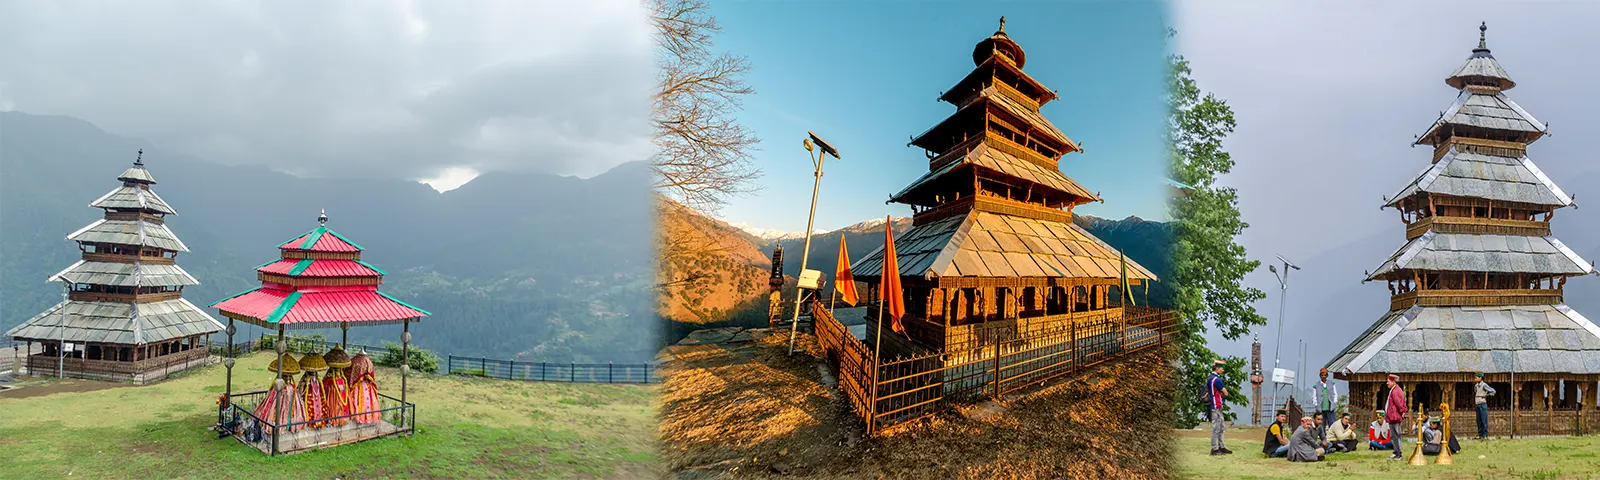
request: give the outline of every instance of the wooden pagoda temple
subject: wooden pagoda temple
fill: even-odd
[[[410,334],[409,325],[431,314],[377,290],[386,272],[360,259],[364,248],[326,227],[326,212],[318,216],[318,227],[279,245],[280,259],[257,266],[256,273],[262,285],[212,304],[229,320],[227,331],[231,345],[235,320],[277,331],[277,357],[270,368],[285,378],[268,390],[236,394],[232,388],[232,358],[225,360],[229,373],[220,417],[241,426],[234,437],[269,454],[290,453],[413,432],[415,406],[406,400]],[[365,363],[366,379],[360,378],[362,362],[335,362],[335,358],[351,359],[344,351],[350,326],[403,325],[401,340],[402,360],[397,398],[378,393],[379,382],[369,360]],[[303,412],[293,408],[305,393],[281,395],[285,384],[292,385],[297,363],[304,366],[311,357],[334,369],[328,373],[323,399],[344,397],[345,385],[352,393],[364,381],[370,382],[368,402],[357,401],[354,392],[345,397],[351,410],[340,412],[313,408],[308,403]],[[312,354],[296,359],[285,348],[285,330],[298,328],[340,328],[342,346],[321,355]],[[317,388],[318,382],[314,376],[310,383],[302,379],[300,390]],[[247,424],[267,433],[253,436]],[[341,386],[338,392],[331,387],[335,378]],[[366,357],[364,351],[353,358]],[[295,397],[285,402],[279,397]],[[324,404],[339,404],[325,399]]]
[[[1455,102],[1415,142],[1432,147],[1431,165],[1383,205],[1398,210],[1408,241],[1366,279],[1387,282],[1391,295],[1389,311],[1326,365],[1336,378],[1350,382],[1350,409],[1359,425],[1369,420],[1375,409],[1383,408],[1385,376],[1396,373],[1413,409],[1420,403],[1436,416],[1441,404],[1449,404],[1454,411],[1470,412],[1474,409],[1473,386],[1480,371],[1498,394],[1489,399],[1491,435],[1544,435],[1600,431],[1600,417],[1594,389],[1600,378],[1600,327],[1563,303],[1565,279],[1593,273],[1593,267],[1552,235],[1550,223],[1557,210],[1574,204],[1529,158],[1526,147],[1546,134],[1546,127],[1504,93],[1516,85],[1486,47],[1485,26],[1480,26],[1480,41],[1465,63],[1444,81],[1459,92]]]
[[[182,297],[184,287],[200,283],[175,263],[178,254],[189,250],[166,225],[166,218],[176,212],[150,188],[157,182],[142,163],[142,149],[133,165],[116,178],[122,184],[88,205],[104,210],[104,217],[66,236],[78,244],[82,259],[48,278],[47,283],[62,283],[63,301],[6,332],[11,336],[30,345],[42,343],[44,352],[31,355],[20,363],[32,376],[59,376],[145,384],[208,362],[206,336],[223,329],[221,323]]]
[[[926,151],[929,171],[889,199],[913,207],[912,227],[895,238],[907,309],[903,323],[913,344],[884,343],[885,355],[915,354],[922,350],[955,351],[1059,329],[1087,316],[1121,315],[1124,271],[1130,287],[1156,280],[1156,275],[1129,259],[1124,270],[1120,253],[1073,223],[1073,208],[1103,199],[1060,171],[1061,157],[1082,149],[1040,113],[1041,106],[1057,98],[1057,94],[1022,70],[1027,60],[1022,48],[1008,36],[1003,18],[999,30],[976,45],[971,57],[977,67],[938,98],[955,106],[956,112],[909,142]],[[868,284],[868,298],[877,298],[876,285],[884,266],[881,246],[851,266],[856,279]]]

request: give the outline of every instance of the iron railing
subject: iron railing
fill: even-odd
[[[817,302],[811,308],[817,334],[829,362],[838,368],[841,386],[857,415],[866,423],[869,434],[929,416],[952,402],[970,402],[986,397],[996,397],[1064,377],[1076,375],[1102,363],[1119,360],[1175,341],[1176,320],[1173,312],[1141,307],[1125,307],[1119,314],[1085,315],[1059,326],[1037,330],[1025,335],[976,335],[965,342],[947,347],[944,351],[890,360],[873,357],[865,343],[857,339]]]
[[[270,455],[274,455],[392,435],[410,434],[414,431],[415,403],[407,403],[379,392],[380,409],[373,411],[308,421],[304,420],[281,424],[257,416],[253,412],[271,391],[262,390],[253,392],[233,394],[226,405],[219,406],[219,425],[229,425],[235,438]],[[362,423],[357,420],[370,415],[376,415],[375,421]],[[331,425],[342,421],[343,425]]]
[[[450,355],[447,358],[446,373],[451,374],[510,380],[575,383],[619,383],[640,384],[657,383],[661,380],[656,366],[647,363],[631,364],[618,364],[614,363],[592,364],[537,362],[525,362],[474,357],[461,357]]]

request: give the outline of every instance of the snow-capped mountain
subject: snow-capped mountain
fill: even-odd
[[[744,223],[738,223],[729,221],[725,219],[719,219],[724,222],[749,234],[769,242],[803,238],[806,232],[794,232],[778,229],[774,229],[757,227]],[[818,235],[829,232],[828,230],[814,229],[812,235]]]

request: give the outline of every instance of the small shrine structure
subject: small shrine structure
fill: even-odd
[[[1408,241],[1365,279],[1386,282],[1392,295],[1387,312],[1325,365],[1335,378],[1350,382],[1350,410],[1358,425],[1371,420],[1375,410],[1384,408],[1386,375],[1397,374],[1413,409],[1424,404],[1429,415],[1438,415],[1441,403],[1457,411],[1472,411],[1478,372],[1498,393],[1488,399],[1490,435],[1552,435],[1600,431],[1600,413],[1595,388],[1600,379],[1600,327],[1564,303],[1566,278],[1592,274],[1594,267],[1552,235],[1550,223],[1557,210],[1574,205],[1573,200],[1530,160],[1526,147],[1546,135],[1547,128],[1504,93],[1517,85],[1486,48],[1486,25],[1480,25],[1480,41],[1465,62],[1444,81],[1459,92],[1454,102],[1415,142],[1432,147],[1431,165],[1383,205],[1397,210]]]
[[[236,320],[276,331],[276,356],[269,369],[280,376],[268,390],[234,394],[232,387],[233,358],[224,359],[229,374],[219,414],[221,424],[230,426],[236,438],[269,454],[291,453],[413,432],[415,405],[406,401],[410,335],[409,324],[431,314],[377,290],[386,272],[360,259],[364,248],[326,227],[328,219],[325,212],[318,217],[318,227],[279,245],[280,259],[256,267],[261,286],[212,304],[229,320],[226,330],[231,345]],[[285,350],[285,330],[299,328],[341,328],[341,345],[347,345],[348,329],[353,326],[369,326],[403,324],[401,340],[402,358],[397,398],[379,392],[372,363],[364,354],[349,355],[339,346],[322,355],[310,354],[297,359]],[[303,372],[310,377],[295,387],[294,376]],[[323,395],[312,401],[313,388]],[[328,371],[326,378],[320,378],[321,371]]]
[[[177,214],[151,187],[157,182],[142,163],[142,149],[132,166],[116,178],[122,184],[88,205],[104,210],[104,217],[65,237],[78,244],[82,259],[46,279],[49,283],[62,283],[63,301],[6,332],[16,340],[29,343],[21,352],[33,352],[32,344],[43,344],[43,351],[18,362],[30,375],[68,377],[145,384],[208,362],[207,336],[223,329],[216,319],[182,297],[184,287],[200,283],[175,262],[178,254],[189,249],[166,225],[166,217]]]

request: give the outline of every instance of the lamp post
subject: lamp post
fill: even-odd
[[[1289,274],[1290,270],[1300,270],[1300,267],[1292,263],[1280,255],[1276,255],[1277,259],[1283,263],[1284,267],[1280,275],[1277,265],[1269,265],[1269,269],[1274,275],[1280,284],[1280,307],[1277,338],[1275,345],[1274,368],[1275,377],[1280,364],[1282,336]],[[1275,406],[1278,401],[1278,395],[1281,384],[1275,381],[1273,401]]]
[[[810,209],[802,254],[802,260],[800,272],[804,275],[807,265],[816,205],[824,160],[828,155],[832,155],[836,160],[840,159],[838,151],[827,142],[808,130],[808,138],[803,141],[804,148],[808,151],[808,158],[812,152],[817,154],[812,158],[814,166],[814,182]],[[804,295],[804,289],[797,285],[797,292],[796,303],[791,322],[791,331],[788,355],[793,355],[797,332],[798,318],[801,307],[801,300]],[[814,152],[814,147],[821,147],[821,152]]]

